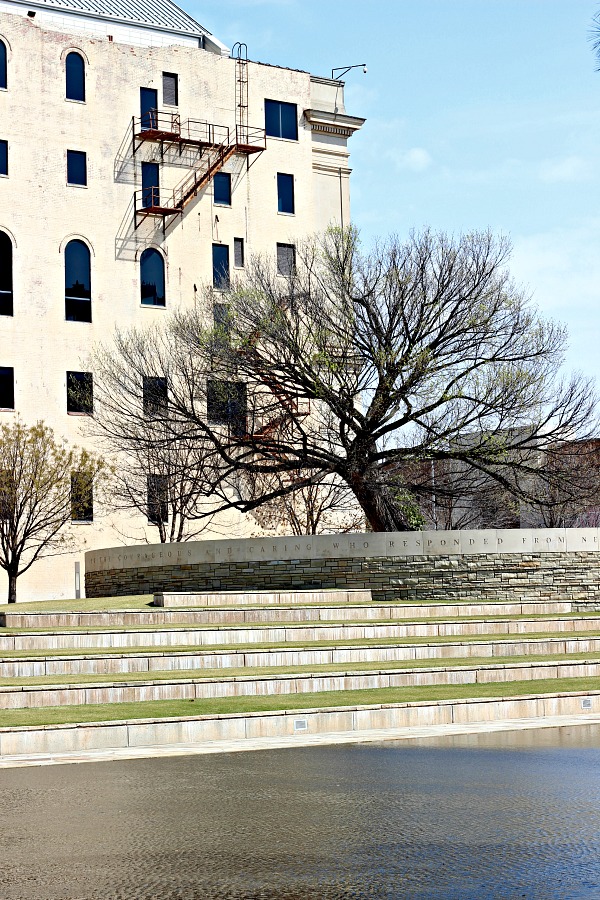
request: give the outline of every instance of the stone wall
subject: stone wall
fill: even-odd
[[[597,529],[587,529],[568,536],[564,531],[511,533],[505,541],[495,532],[479,532],[476,546],[469,546],[465,531],[457,538],[435,534],[435,544],[428,545],[427,533],[399,537],[409,545],[420,539],[422,553],[414,553],[415,547],[401,547],[413,551],[400,554],[397,535],[353,535],[316,537],[293,544],[294,539],[272,539],[169,545],[140,548],[122,548],[86,554],[86,592],[89,597],[177,591],[310,589],[343,587],[371,589],[374,600],[398,599],[412,601],[466,599],[472,600],[557,599],[600,604],[600,574]],[[516,539],[527,542],[524,553],[512,550]],[[505,542],[511,546],[511,552],[499,552]],[[482,552],[482,540],[488,541],[489,551]],[[582,545],[590,549],[569,549],[573,544]],[[455,546],[459,552],[447,552]],[[563,539],[565,549],[558,549]]]

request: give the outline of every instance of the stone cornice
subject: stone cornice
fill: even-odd
[[[311,126],[313,132],[327,134],[331,134],[349,137],[362,127],[366,119],[357,117],[350,116],[344,113],[312,109],[304,109],[304,115],[306,120]]]

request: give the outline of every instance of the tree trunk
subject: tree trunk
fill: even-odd
[[[8,603],[16,603],[16,595],[17,579],[17,575],[15,574],[8,573],[9,584],[8,597]]]
[[[377,483],[366,478],[361,473],[354,473],[349,483],[365,515],[370,528],[374,532],[384,532],[407,531],[411,530],[406,514],[386,483]]]

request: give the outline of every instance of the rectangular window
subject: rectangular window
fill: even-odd
[[[148,522],[155,525],[168,521],[168,478],[164,475],[152,474],[147,476],[147,514]]]
[[[11,367],[0,367],[0,409],[15,409],[14,396],[14,369]]]
[[[218,290],[228,290],[230,283],[229,258],[229,246],[220,244],[212,244],[212,250],[213,272],[213,287]]]
[[[176,74],[163,72],[162,78],[163,82],[163,104],[165,105],[178,106],[178,75]]]
[[[76,414],[93,415],[93,377],[92,372],[67,371],[67,413],[72,414]]]
[[[86,153],[81,151],[67,150],[67,184],[74,185],[87,186],[87,172]]]
[[[167,377],[143,376],[143,412],[146,417],[157,417],[162,416],[166,413],[168,402],[168,390]]]
[[[277,173],[278,212],[285,213],[294,214],[295,210],[294,195],[294,180],[292,174]]]
[[[215,174],[213,179],[214,191],[214,203],[221,205],[231,205],[231,174],[220,172]]]
[[[213,313],[215,336],[217,343],[225,346],[229,345],[231,333],[231,321],[229,308],[226,304],[220,303],[215,303],[213,309]]]
[[[244,259],[244,238],[234,238],[234,266],[238,268],[244,267],[245,264]]]
[[[8,176],[8,141],[4,140],[0,140],[0,175]]]
[[[283,244],[277,243],[277,273],[290,278],[295,272],[295,246],[290,244]]]
[[[208,380],[207,385],[207,417],[209,422],[228,426],[233,436],[242,437],[247,433],[247,389],[244,383],[219,380]]]
[[[298,140],[297,108],[296,104],[265,99],[265,130],[267,136],[277,137],[292,140]]]
[[[81,472],[75,472],[71,474],[71,521],[88,522],[93,521],[93,482],[87,473]]]

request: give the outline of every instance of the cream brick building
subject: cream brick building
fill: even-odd
[[[345,113],[342,83],[293,70],[244,61],[244,47],[235,59],[223,44],[168,0],[36,0],[0,0],[0,422],[11,422],[18,413],[27,424],[42,418],[57,434],[78,445],[89,443],[76,402],[68,397],[68,379],[89,378],[91,347],[110,337],[115,326],[152,324],[172,310],[192,302],[196,293],[227,267],[241,269],[251,253],[279,254],[279,265],[284,269],[297,240],[330,224],[349,222],[349,175],[347,139],[364,121]],[[81,564],[83,554],[38,562],[19,582],[19,600],[75,596],[75,564]],[[82,551],[122,543],[124,533],[146,528],[141,516],[134,523],[97,508],[92,521],[74,524]],[[0,573],[0,593],[5,591],[4,573]]]

